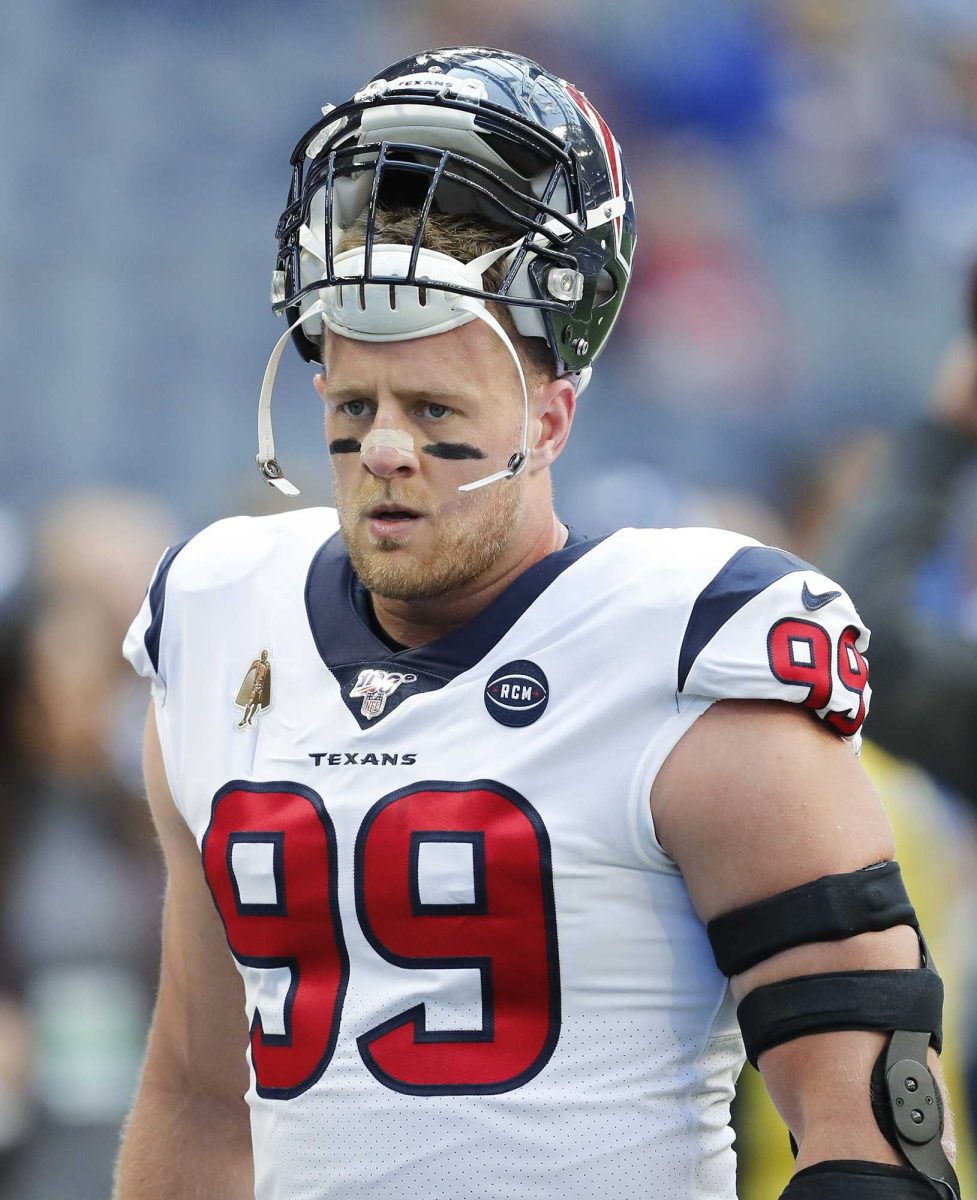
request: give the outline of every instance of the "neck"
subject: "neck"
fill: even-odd
[[[567,530],[552,513],[549,521],[541,527],[533,540],[512,560],[499,561],[495,569],[455,592],[418,600],[395,600],[372,594],[372,601],[377,621],[390,638],[407,646],[418,646],[437,640],[466,624],[480,613],[517,578],[536,563],[565,545]]]

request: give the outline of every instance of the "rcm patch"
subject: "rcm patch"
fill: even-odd
[[[485,687],[484,698],[487,711],[498,722],[509,727],[522,727],[533,723],[541,717],[547,705],[549,696],[548,681],[543,671],[533,662],[526,660],[517,660],[506,664],[494,672]]]

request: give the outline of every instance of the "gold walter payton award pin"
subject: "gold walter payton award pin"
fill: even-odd
[[[271,682],[271,667],[268,650],[262,650],[259,658],[254,660],[248,669],[237,694],[235,705],[243,710],[243,715],[236,728],[242,729],[253,725],[259,712],[270,707],[272,701]]]

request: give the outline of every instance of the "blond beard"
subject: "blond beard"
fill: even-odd
[[[340,528],[356,574],[370,592],[389,600],[420,600],[445,595],[479,578],[490,570],[511,545],[523,509],[526,479],[522,476],[491,485],[489,494],[476,494],[460,513],[441,518],[429,517],[435,534],[434,544],[420,561],[409,552],[396,554],[400,542],[394,539],[362,549],[354,537],[359,515],[374,504],[395,498],[385,495],[372,498],[367,505],[357,505],[351,525],[349,507],[337,501]]]

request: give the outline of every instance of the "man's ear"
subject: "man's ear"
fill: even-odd
[[[322,400],[326,401],[326,376],[324,372],[320,372],[313,376],[313,382],[315,389]]]
[[[575,391],[568,379],[558,379],[546,383],[539,387],[531,404],[533,415],[530,424],[529,441],[530,451],[529,472],[535,473],[549,468],[562,452],[570,432],[574,416],[576,403]]]

